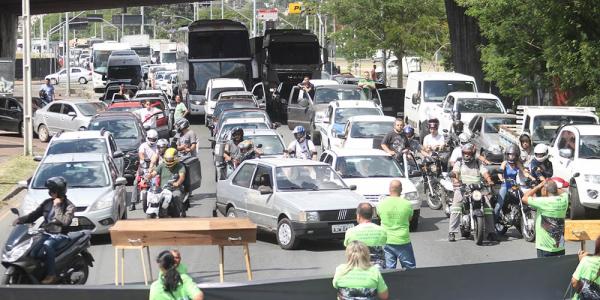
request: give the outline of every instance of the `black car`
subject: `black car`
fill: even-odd
[[[0,130],[8,131],[13,132],[17,132],[20,136],[22,133],[23,109],[21,103],[14,98],[8,97],[0,97]]]
[[[124,153],[124,177],[127,178],[129,183],[133,183],[138,166],[138,151],[139,147],[145,140],[146,136],[146,132],[143,127],[141,121],[133,113],[127,112],[118,112],[111,111],[100,113],[92,118],[87,130],[99,130],[104,129],[112,133],[118,148]]]
[[[208,128],[214,128],[215,123],[217,122],[217,118],[223,111],[231,109],[252,108],[259,108],[259,107],[255,100],[251,99],[223,99],[218,101],[214,109],[213,113],[212,118],[207,121],[209,121]]]

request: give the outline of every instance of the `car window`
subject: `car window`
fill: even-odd
[[[107,149],[106,144],[103,138],[93,138],[91,139],[56,140],[53,139],[47,150],[47,155],[55,154],[74,153],[107,153]]]
[[[112,178],[112,181],[115,182],[117,177],[119,173],[117,168],[113,160],[111,159],[109,159],[108,162],[110,174]]]
[[[62,104],[58,103],[52,105],[48,108],[48,112],[56,113],[60,113]]]
[[[136,120],[131,118],[124,119],[106,120],[96,120],[92,121],[88,127],[88,130],[100,130],[103,128],[111,132],[116,140],[123,139],[137,139],[141,134],[140,130],[136,124]]]
[[[251,135],[246,138],[254,143],[253,144],[257,146],[260,144],[261,146],[262,155],[283,155],[284,151],[284,146],[280,139],[277,135]]]
[[[242,187],[248,188],[250,186],[250,182],[256,166],[257,165],[248,163],[244,165],[243,165],[236,175],[235,176],[232,181],[232,184]]]
[[[71,73],[72,72],[73,73],[80,73],[81,72],[80,69],[74,69],[76,68],[72,69]]]
[[[0,109],[2,109],[6,108],[6,104],[7,100],[6,98],[0,98]]]
[[[474,125],[473,132],[480,132],[481,130],[482,122],[482,118],[478,118]]]
[[[69,162],[47,163],[43,163],[40,167],[33,180],[32,188],[37,189],[46,189],[45,184],[46,180],[52,177],[61,176],[65,178],[68,183],[68,188],[95,188],[108,186],[110,182],[107,175],[105,166],[103,162],[95,161],[89,161],[87,162]]]
[[[59,73],[61,75],[65,75],[66,74],[66,70],[64,70]]]
[[[257,189],[261,186],[272,187],[273,178],[272,177],[272,169],[269,167],[261,165],[259,165],[255,173],[254,178],[252,182],[252,189],[259,190]]]
[[[76,113],[75,112],[74,108],[70,105],[66,104],[63,104],[63,108],[62,113],[66,115],[67,114],[71,112],[72,112]]]
[[[561,149],[570,149],[574,154],[575,152],[575,144],[576,140],[575,135],[574,133],[568,130],[565,130],[561,132],[560,137],[558,143],[558,148]]]
[[[113,152],[117,151],[117,146],[115,142],[113,137],[111,135],[109,138],[109,144],[111,149],[111,153],[115,153]]]
[[[86,116],[92,116],[106,109],[105,105],[100,102],[90,102],[88,103],[80,103],[76,104],[81,113]]]
[[[328,155],[325,159],[324,162],[330,165],[332,165],[333,161],[333,157],[332,155]]]
[[[322,153],[319,159],[319,161],[323,162],[326,158],[328,154],[326,153]]]
[[[7,105],[7,109],[12,110],[16,110],[21,111],[21,107],[18,102],[17,102],[13,100],[8,99]],[[1,103],[0,104],[0,108],[2,108],[3,107]]]

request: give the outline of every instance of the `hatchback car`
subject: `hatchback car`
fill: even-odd
[[[27,214],[36,209],[49,195],[45,183],[47,179],[56,176],[63,176],[67,182],[67,198],[76,206],[74,218],[69,227],[69,231],[86,230],[91,230],[93,234],[99,234],[108,233],[108,229],[118,220],[127,218],[125,185],[127,181],[124,177],[120,177],[115,163],[108,155],[99,153],[71,153],[67,154],[48,155],[43,159],[29,182],[19,182],[21,186],[27,187],[27,193],[22,202],[20,211]]]
[[[4,97],[0,96],[0,130],[12,132],[16,132],[21,136],[23,132],[23,109],[21,103],[14,98],[8,97]]]
[[[92,72],[84,68],[76,67],[71,67],[70,76],[71,82],[78,82],[81,84],[86,84],[87,82],[92,80]],[[67,82],[67,69],[63,69],[55,73],[47,75],[44,79],[50,79],[52,84],[58,84],[62,82]]]
[[[98,113],[105,110],[106,106],[103,102],[97,101],[75,100],[61,100],[54,101],[35,112],[33,119],[33,128],[41,142],[48,142],[51,137],[57,133],[63,131],[75,131],[85,129],[88,125],[91,118]]]
[[[346,231],[356,225],[356,208],[358,204],[365,201],[363,197],[351,190],[356,187],[348,187],[337,173],[328,164],[309,160],[269,158],[244,161],[229,178],[218,182],[216,194],[216,209],[228,217],[248,217],[262,229],[276,233],[278,243],[282,249],[296,249],[301,239],[343,239]]]

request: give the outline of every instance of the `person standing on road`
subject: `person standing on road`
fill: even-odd
[[[374,299],[378,298],[383,300],[387,300],[389,296],[388,288],[378,268],[370,263],[369,258],[369,248],[363,242],[357,241],[353,241],[348,244],[345,252],[347,263],[337,266],[333,280],[333,287],[337,289],[338,295],[338,299],[348,300],[355,299]]]
[[[49,103],[53,101],[54,101],[55,93],[55,89],[51,82],[52,81],[48,78],[46,78],[45,83],[41,85],[40,90],[40,97],[44,97],[42,96],[45,92],[47,102]]]
[[[593,255],[589,255],[586,251],[581,251],[578,253],[580,262],[572,276],[571,284],[576,293],[572,299],[574,300],[583,299],[600,299],[600,235],[595,242],[595,250]]]
[[[157,259],[157,261],[161,274],[157,280],[151,284],[149,299],[152,300],[166,300],[181,299],[200,300],[204,299],[203,293],[197,286],[189,275],[179,273],[177,270],[176,260],[171,252],[167,250],[160,253]]]
[[[545,180],[525,193],[522,199],[523,203],[531,207],[536,209],[536,218],[535,229],[536,235],[535,240],[537,252],[537,257],[561,256],[565,254],[564,241],[564,230],[566,213],[568,206],[568,194],[558,188],[556,182],[552,180]],[[536,194],[541,191],[541,197],[535,197]]]
[[[356,240],[364,243],[368,246],[370,254],[370,262],[381,269],[385,269],[385,257],[384,250],[387,240],[387,233],[383,228],[371,222],[373,215],[373,206],[369,203],[360,203],[357,209],[356,215],[358,226],[349,229],[345,234],[344,246],[348,246],[349,243]]]
[[[177,149],[181,157],[186,157],[190,156],[194,157],[197,156],[197,149],[198,139],[194,131],[190,129],[190,124],[188,120],[184,118],[177,120],[175,125],[180,136],[177,141]]]
[[[182,118],[186,118],[189,113],[189,111],[186,106],[181,100],[181,96],[177,95],[175,97],[176,106],[174,114],[174,121],[176,122]]]
[[[373,64],[373,66],[370,72],[370,79],[374,81],[377,81],[378,80],[377,75],[376,68],[377,68],[376,64]]]
[[[401,267],[405,269],[415,269],[416,263],[414,253],[409,234],[409,228],[410,222],[413,216],[413,210],[410,202],[401,196],[402,188],[402,183],[398,180],[392,180],[389,187],[389,191],[390,195],[381,201],[378,206],[377,210],[381,220],[381,225],[385,230],[387,234],[387,241],[384,249],[386,262],[386,268],[391,269],[395,269],[398,261],[400,261]]]

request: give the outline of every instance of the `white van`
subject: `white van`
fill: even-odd
[[[220,93],[228,91],[247,91],[244,81],[240,79],[236,78],[216,78],[210,79],[207,83],[205,97],[203,100],[205,100],[204,106],[205,124],[208,125],[208,120],[212,115],[214,109],[218,100]]]

